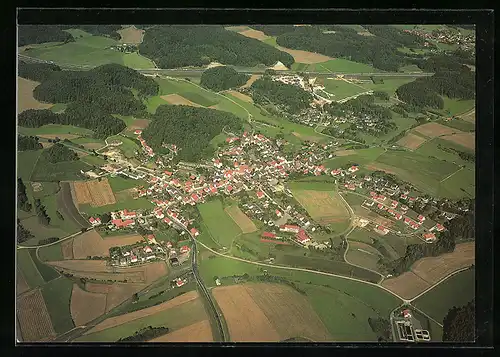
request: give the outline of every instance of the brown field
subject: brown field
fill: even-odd
[[[353,205],[352,207],[356,215],[357,216],[371,221],[389,228],[395,223],[390,219],[386,218],[368,209],[362,207],[358,205]]]
[[[349,241],[349,247],[348,251],[346,255],[346,261],[375,271],[379,270],[378,264],[377,264],[380,254],[376,249],[369,245],[364,243],[358,242]]]
[[[469,266],[475,263],[475,243],[472,242],[457,244],[454,251],[437,257],[428,257],[421,259],[414,263],[411,270],[421,278],[431,284],[434,284],[447,275],[455,271]]]
[[[393,168],[389,165],[386,165],[381,163],[375,162],[372,163],[368,165],[365,165],[365,168],[371,171],[379,171],[377,170],[383,171],[387,173],[394,174],[398,174],[394,171],[388,168],[388,167]]]
[[[453,133],[459,133],[462,131],[449,127],[436,123],[430,122],[432,123],[427,123],[416,127],[412,130],[416,131],[421,134],[430,138],[432,138],[444,135],[449,135]]]
[[[137,189],[133,188],[129,189],[126,189],[115,193],[115,197],[117,202],[121,202],[125,201],[129,199],[133,199],[137,198]]]
[[[109,292],[106,296],[106,312],[110,311],[116,307],[129,298],[131,298],[133,294],[138,292],[146,288],[149,284],[129,283],[114,283],[109,290]]]
[[[191,342],[213,342],[213,338],[210,323],[208,320],[203,320],[198,322],[174,331],[149,341],[147,342]]]
[[[81,326],[97,318],[105,313],[106,301],[106,294],[93,293],[82,290],[77,284],[74,284],[72,290],[70,307],[71,315],[76,326]]]
[[[253,232],[257,230],[257,228],[251,219],[243,212],[241,210],[238,206],[233,206],[225,208],[226,213],[230,216],[241,229],[243,233],[249,233]]]
[[[459,133],[452,135],[447,135],[440,138],[446,140],[447,140],[465,147],[471,150],[475,150],[475,133]]]
[[[73,239],[69,239],[71,240],[67,240],[62,243],[61,244],[61,248],[63,256],[63,257],[65,260],[70,259],[74,259],[73,250]],[[87,234],[87,231],[86,233],[83,234]]]
[[[308,135],[300,134],[296,132],[292,132],[292,134],[300,139],[305,141],[306,140],[314,142],[318,142],[322,140],[322,138],[321,137]]]
[[[98,207],[116,203],[116,199],[106,177],[100,181],[96,180],[86,181],[75,181],[72,183],[76,194],[77,204],[86,204],[90,203],[91,207]]]
[[[80,235],[74,238],[73,243],[73,259],[87,259],[88,256],[92,256],[109,257],[109,248],[120,246],[130,245],[143,240],[143,236],[137,235],[114,236],[104,239],[95,230],[91,230]]]
[[[212,290],[213,295],[223,314],[228,326],[231,341],[238,342],[276,342],[281,340],[278,331],[274,328],[269,320],[261,309],[253,299],[246,287],[242,285],[233,285],[229,286],[218,287]]]
[[[413,272],[405,272],[397,277],[388,279],[383,281],[381,285],[392,291],[397,294],[406,299],[410,299],[416,296],[423,291],[432,286]]]
[[[246,102],[253,102],[253,98],[245,94],[241,93],[237,91],[231,90],[227,91],[227,93],[231,95]]]
[[[170,104],[175,105],[184,105],[196,107],[202,107],[202,106],[187,99],[177,94],[168,94],[170,95],[165,95],[161,96],[161,98]]]
[[[314,220],[321,224],[325,224],[343,221],[349,218],[348,212],[337,193],[328,191],[300,190],[296,190],[292,193],[299,203],[304,207]]]
[[[356,154],[356,150],[338,150],[334,152],[335,155],[340,157],[345,156],[353,155]]]
[[[459,116],[462,120],[467,121],[473,123],[475,123],[476,119],[475,109],[471,111],[466,113]]]
[[[246,88],[250,87],[253,83],[254,82],[262,76],[262,75],[253,74],[246,83],[242,86],[239,88]]]
[[[197,291],[191,291],[175,298],[155,306],[114,317],[109,318],[100,323],[86,333],[88,334],[100,331],[132,321],[141,318],[155,314],[161,311],[169,309],[197,299],[199,298]]]
[[[26,342],[32,342],[37,341],[55,334],[45,302],[40,289],[36,289],[20,297],[17,302],[17,315],[23,339]]]
[[[272,284],[262,283],[260,284],[251,284],[244,286],[251,297],[267,317],[280,336],[280,340],[284,340],[295,337],[304,337],[310,340],[317,341],[329,341],[331,337],[327,329],[310,304],[306,297],[302,295],[288,286],[281,284]]]
[[[300,50],[296,50],[285,48],[286,47],[276,46],[280,50],[289,53],[294,58],[295,62],[308,64],[312,64],[324,62],[335,59],[321,54],[310,52]]]
[[[142,43],[144,32],[144,30],[137,29],[135,26],[131,26],[119,30],[117,31],[120,35],[121,36],[121,40],[123,43],[132,44],[137,44]]]
[[[74,150],[72,149],[77,155],[79,158],[82,157],[89,155],[88,153],[77,150]]]
[[[16,282],[16,295],[19,295],[29,290],[29,287],[20,269],[18,268],[17,267]]]
[[[37,136],[42,138],[51,139],[55,139],[56,137],[62,140],[64,139],[68,139],[69,140],[81,137],[81,135],[69,134],[38,134]]]
[[[31,109],[47,109],[53,105],[49,103],[42,103],[36,100],[33,96],[33,91],[35,87],[39,85],[39,82],[32,81],[21,77],[17,77],[18,91],[18,107],[17,112],[18,114],[26,110]]]
[[[250,30],[245,30],[238,33],[240,34],[247,37],[252,38],[259,40],[265,40],[270,37],[264,34],[266,33],[252,29],[248,29]]]
[[[101,143],[85,143],[81,145],[83,145],[85,149],[93,150],[94,149],[98,149],[105,146]]]
[[[416,149],[428,140],[420,136],[410,133],[408,133],[408,134],[395,143],[396,144],[407,148],[411,150],[415,150]]]
[[[40,142],[43,148],[46,149],[44,148],[49,148],[54,145],[53,143],[45,142]]]

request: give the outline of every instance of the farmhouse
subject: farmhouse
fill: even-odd
[[[359,167],[357,166],[353,166],[355,165],[351,166],[348,170],[349,172],[353,173],[359,170]]]
[[[198,230],[195,228],[191,228],[190,231],[191,235],[194,237],[198,236],[199,234]]]
[[[424,240],[428,243],[431,243],[435,241],[436,239],[436,237],[434,233],[427,233],[423,234],[423,236]]]
[[[280,231],[284,232],[288,232],[297,233],[299,232],[300,228],[299,226],[291,225],[282,225],[278,228],[280,228]]]
[[[128,220],[116,219],[111,221],[112,225],[113,225],[117,228],[121,228],[135,225],[135,221],[130,219]]]
[[[302,244],[306,244],[305,243],[310,241],[310,239],[304,230],[300,229],[296,236],[297,241]]]
[[[269,232],[263,232],[261,237],[266,238],[271,238],[276,239],[276,234]]]
[[[430,229],[431,233],[433,230],[437,230],[439,232],[443,231],[444,229],[445,231],[445,227],[442,225],[438,223],[435,226]]]
[[[180,253],[186,253],[190,251],[190,248],[187,246],[185,245],[180,248]]]
[[[264,193],[261,191],[257,191],[256,194],[258,199],[260,199],[264,197]]]
[[[417,217],[420,222],[424,222],[425,221],[425,217],[422,215],[420,215]]]
[[[92,226],[97,226],[101,224],[101,219],[97,217],[96,218],[92,217],[90,217],[89,222],[90,222]]]
[[[124,210],[120,212],[122,220],[123,219],[129,219],[136,218],[137,215],[136,212],[127,211],[127,209],[124,209]]]
[[[384,235],[385,235],[390,231],[387,228],[381,225],[377,225],[374,230],[378,233]]]

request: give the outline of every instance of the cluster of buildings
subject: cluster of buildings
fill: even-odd
[[[440,43],[460,45],[463,48],[472,50],[475,45],[475,35],[471,34],[465,35],[459,31],[447,29],[437,29],[430,32],[425,31],[420,29],[412,29],[410,30],[404,30],[404,32],[412,34],[420,37],[430,41],[436,41]],[[432,45],[428,42],[424,42],[424,47],[429,47]]]
[[[144,263],[159,260],[166,260],[167,254],[165,249],[160,245],[147,244],[146,242],[140,242],[131,246],[115,247],[110,248],[110,256],[111,258],[110,265],[122,267],[144,264]]]
[[[111,50],[116,50],[125,53],[132,53],[137,51],[137,45],[135,44],[120,44],[110,47]]]
[[[413,317],[411,311],[408,309],[404,309],[396,316],[394,316],[392,324],[394,322],[396,329],[393,328],[393,342],[417,342],[430,341],[431,337],[428,330],[423,329],[419,321]]]
[[[138,129],[134,131],[134,134],[136,134],[138,139],[140,142],[145,153],[150,157],[154,157],[155,155],[152,148],[151,147],[147,145],[146,141],[142,138],[141,133],[142,135],[142,130]]]

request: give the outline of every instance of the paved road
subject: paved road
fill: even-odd
[[[17,249],[34,249],[41,248],[53,245],[58,244],[66,240],[77,236],[83,233],[80,231],[77,232],[62,238],[54,242],[46,244],[33,246],[25,246],[19,245],[18,244]],[[85,232],[90,230],[93,228],[87,228]]]

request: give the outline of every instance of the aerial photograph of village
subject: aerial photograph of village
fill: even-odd
[[[17,72],[16,343],[236,343],[240,342],[432,344],[438,342],[474,342],[475,323],[475,26],[451,24],[362,25],[140,25],[17,25]]]

